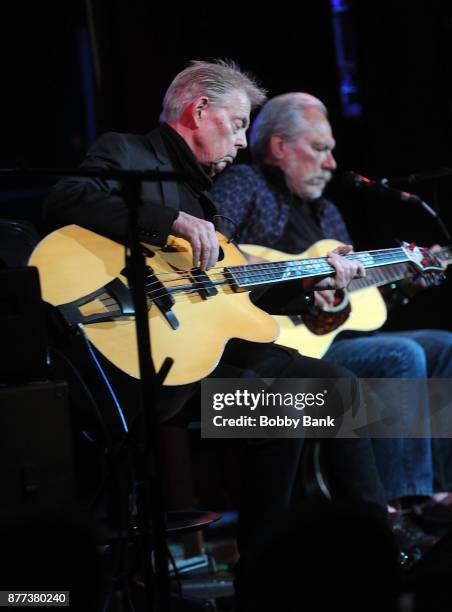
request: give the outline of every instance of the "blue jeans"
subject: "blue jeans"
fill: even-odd
[[[343,365],[362,378],[452,378],[452,333],[440,330],[416,330],[400,332],[381,332],[368,336],[336,340],[324,357]],[[452,466],[447,460],[451,445],[450,440],[434,440],[432,457],[432,442],[427,438],[373,439],[374,451],[377,465],[388,501],[411,495],[430,495],[433,490],[448,490],[452,484]],[[393,405],[393,410],[399,412],[409,428],[411,419],[415,419],[417,424],[421,423],[426,431],[429,427],[429,407],[427,389],[420,393],[417,386],[411,394],[408,387],[403,394],[389,395],[383,399],[386,405]]]

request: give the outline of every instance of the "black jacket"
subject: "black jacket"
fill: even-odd
[[[45,215],[48,224],[52,229],[74,223],[122,243],[126,235],[127,211],[118,181],[84,178],[64,178],[56,184],[45,205]],[[115,168],[139,170],[184,171],[183,167],[175,168],[161,134],[160,127],[144,135],[106,133],[92,146],[82,163],[80,168]],[[213,202],[202,197],[203,207],[198,203],[196,195],[185,184],[172,181],[143,182],[142,193],[143,205],[140,209],[139,223],[143,239],[149,243],[164,246],[179,209],[199,217],[212,219],[215,212]],[[299,280],[269,287],[260,287],[251,293],[252,300],[260,307],[273,314],[296,315],[311,307],[313,301],[312,294],[303,294]],[[180,142],[189,163],[197,165],[193,155],[185,143]]]
[[[84,178],[64,178],[56,184],[46,202],[44,212],[48,224],[52,229],[73,223],[119,241],[123,240],[126,233],[127,211],[118,181]],[[84,168],[146,170],[172,171],[173,167],[158,129],[144,135],[123,134],[109,132],[100,137],[90,149],[80,167]],[[144,240],[160,246],[164,245],[180,206],[180,199],[177,184],[169,181],[143,182],[142,195],[144,205],[140,210],[139,220]]]

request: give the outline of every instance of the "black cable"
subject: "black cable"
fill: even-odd
[[[84,391],[87,399],[88,399],[101,427],[102,432],[106,439],[105,444],[100,444],[96,441],[93,441],[99,451],[102,462],[102,468],[105,473],[105,475],[98,487],[90,499],[86,503],[88,509],[93,510],[105,488],[111,476],[110,462],[107,459],[105,449],[111,458],[115,458],[116,454],[111,437],[107,427],[104,422],[95,399],[89,388],[86,384],[77,368],[69,357],[65,353],[54,347],[49,347],[49,353],[53,353],[65,362],[69,367],[74,378]],[[119,451],[124,445],[124,441],[119,444]]]
[[[99,410],[98,405],[94,397],[89,388],[86,384],[77,368],[69,357],[62,351],[50,345],[49,350],[50,356],[53,352],[58,357],[64,361],[69,368],[76,381],[83,390],[88,400],[100,426],[102,433],[105,438],[105,444],[107,448],[112,446],[112,441],[110,433]]]
[[[238,223],[233,220],[229,217],[225,215],[221,214],[215,214],[212,218],[215,228],[218,229],[215,220],[216,218],[221,219],[219,218],[226,219],[233,226],[234,230],[232,235],[228,238],[227,242],[230,243],[234,241],[238,240],[239,235],[238,228]]]

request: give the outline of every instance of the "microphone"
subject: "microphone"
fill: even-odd
[[[386,179],[383,179],[379,182],[368,178],[351,171],[344,173],[344,179],[345,183],[357,189],[366,190],[374,193],[394,202],[423,205],[425,204],[419,196],[390,187],[385,183],[387,183]]]

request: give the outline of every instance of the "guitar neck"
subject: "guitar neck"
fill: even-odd
[[[409,263],[402,263],[398,264],[391,264],[384,268],[380,267],[370,270],[366,277],[359,279],[353,279],[348,287],[348,291],[355,291],[371,287],[383,286],[392,282],[396,282],[408,276],[411,268]]]
[[[392,282],[396,282],[408,277],[413,270],[408,261],[407,263],[393,264],[383,267],[378,267],[370,271],[363,279],[353,279],[348,287],[348,291],[355,291],[371,287],[383,286]],[[452,249],[449,247],[443,247],[440,251],[435,253],[435,256],[446,265],[452,264]]]
[[[334,269],[328,262],[326,257],[263,263],[228,267],[225,271],[236,286],[242,288],[260,285],[273,284],[293,280],[308,278],[329,276],[335,273]],[[361,262],[365,269],[380,268],[397,264],[408,264],[411,260],[402,247],[397,248],[351,253],[344,256],[348,259]]]

